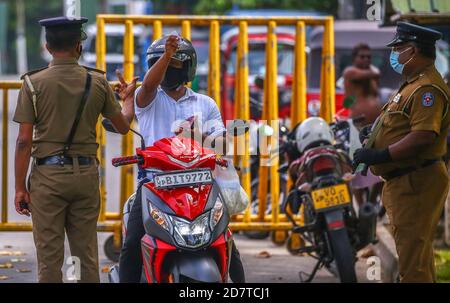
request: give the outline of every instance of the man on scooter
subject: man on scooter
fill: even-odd
[[[151,146],[154,142],[163,138],[172,137],[186,131],[181,121],[189,121],[195,125],[196,132],[201,134],[201,143],[211,146],[224,146],[226,131],[219,110],[214,100],[207,96],[195,93],[186,84],[192,81],[195,76],[197,64],[197,54],[190,41],[175,35],[170,35],[154,41],[147,51],[147,60],[149,69],[140,88],[135,93],[135,110],[141,133],[144,137],[146,146]],[[142,220],[141,203],[134,203],[129,218],[126,237],[121,251],[119,264],[120,272],[120,282],[140,282],[142,266],[142,258],[140,248],[140,241],[145,232]],[[230,276],[233,282],[245,283],[244,272],[239,253],[233,242],[230,269]],[[136,202],[140,201],[140,197],[136,197]]]

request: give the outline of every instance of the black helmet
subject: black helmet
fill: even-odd
[[[197,63],[197,55],[195,50],[191,42],[184,38],[180,37],[179,48],[173,56],[173,58],[184,63],[182,68],[181,75],[178,77],[182,83],[178,83],[177,87],[178,86],[192,81],[196,75]],[[169,36],[166,36],[154,41],[148,49],[147,52],[147,60],[148,68],[150,69],[160,57],[164,54],[166,41]],[[171,88],[175,88],[170,83],[166,83],[165,87]],[[165,79],[162,84],[164,87],[164,82],[167,82],[167,75],[171,71],[167,70],[169,71],[166,75]],[[177,74],[179,74],[179,70],[177,70]],[[169,65],[169,69],[171,68]]]

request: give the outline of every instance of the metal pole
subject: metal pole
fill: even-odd
[[[124,51],[124,77],[126,81],[132,81],[134,74],[134,45],[133,22],[129,20],[125,23]],[[120,215],[123,211],[123,207],[125,202],[129,196],[133,193],[134,189],[134,177],[133,170],[134,172],[132,165],[127,167],[122,167],[121,172],[121,183],[120,206]],[[126,155],[130,155],[134,154],[133,147],[133,135],[130,131],[122,140],[122,154]]]
[[[239,82],[240,92],[237,97],[239,98],[238,113],[237,117],[248,122],[250,119],[250,110],[249,97],[248,76],[248,29],[247,22],[243,21],[239,25],[238,57],[237,66],[238,64],[237,72],[239,75]],[[241,169],[241,183],[248,196],[251,197],[251,180],[250,169],[249,146],[249,135],[247,132],[243,137],[239,137],[241,142],[243,138],[243,148],[238,148],[240,154],[242,166]],[[250,204],[245,213],[244,221],[249,223],[251,218],[251,204]]]
[[[153,24],[155,20],[160,20],[167,26],[176,25],[180,25],[182,21],[186,20],[191,21],[191,26],[209,26],[212,20],[217,20],[220,24],[237,25],[242,21],[246,21],[248,25],[258,25],[262,26],[267,25],[268,21],[267,17],[263,16],[254,17],[242,16],[224,16],[212,15],[208,16],[188,15],[122,15],[100,14],[98,16],[106,20],[107,23],[120,24],[124,24],[126,20],[132,20],[136,24]],[[292,17],[286,17],[282,16],[280,17],[276,17],[270,18],[270,20],[276,22],[278,26],[293,25],[295,26],[298,21],[304,21],[306,25],[323,25],[329,17],[316,17],[318,16],[310,17],[306,16]]]
[[[268,55],[269,63],[267,67],[267,72],[270,76],[268,85],[269,89],[269,100],[270,104],[269,111],[269,117],[270,123],[274,131],[270,141],[270,151],[276,150],[278,146],[279,126],[278,103],[278,90],[277,81],[278,71],[277,67],[278,61],[277,48],[276,23],[270,20],[268,30],[268,38],[267,45],[269,53]],[[269,154],[271,158],[270,163],[270,188],[271,200],[272,222],[277,224],[279,220],[278,216],[279,212],[279,195],[280,191],[279,184],[279,175],[278,171],[279,165],[279,158],[277,153],[274,155]]]
[[[190,21],[186,20],[184,21],[182,21],[182,37],[183,37],[188,40],[191,41],[191,25]],[[190,87],[192,86],[192,83],[188,83],[187,86]]]
[[[97,124],[97,140],[99,147],[97,153],[99,161],[100,185],[101,211],[100,209],[99,221],[103,223],[106,219],[106,198],[107,200],[106,191],[105,180],[106,176],[105,163],[105,157],[106,135],[104,130],[101,124],[100,118]],[[96,67],[101,70],[106,71],[106,44],[105,25],[105,21],[101,18],[97,17],[97,28],[96,51],[96,56],[97,58]]]
[[[329,123],[333,120],[335,112],[335,77],[334,54],[334,31],[333,18],[329,17],[326,21],[324,26],[324,30],[322,58],[322,71],[321,75],[322,79],[321,86],[321,106],[320,113],[321,117],[325,119]]]
[[[263,137],[258,133],[259,138],[260,158],[259,176],[258,197],[258,216],[260,221],[264,220],[265,214],[267,207],[267,199],[269,175],[269,170],[268,163],[270,156],[268,152],[270,144],[269,143],[265,136]],[[263,107],[262,114],[262,122],[266,125],[269,119],[270,103],[270,89],[269,84],[271,75],[268,70],[270,63],[270,54],[268,40],[266,42],[265,57],[265,61],[266,71],[264,81]]]
[[[153,40],[156,40],[162,37],[162,22],[159,20],[155,20],[153,23]]]
[[[300,122],[306,119],[307,115],[307,106],[306,89],[307,85],[306,68],[306,37],[305,26],[304,22],[298,22],[296,26],[296,38],[295,47],[294,68],[293,91],[293,96],[291,104],[291,129]]]
[[[8,89],[3,89],[3,102],[2,125],[2,135],[3,139],[2,144],[2,210],[1,223],[6,224],[8,221]]]
[[[208,87],[208,95],[214,99],[219,109],[221,108],[220,89],[220,34],[219,23],[216,21],[212,21],[210,27],[210,47],[209,64]]]
[[[182,37],[183,37],[188,40],[191,40],[191,25],[190,21],[186,20],[185,20],[183,21],[182,22]]]
[[[304,22],[301,21],[296,24],[296,38],[295,47],[294,66],[293,91],[291,105],[291,130],[299,123],[307,118],[307,93],[306,89],[307,85],[306,80],[306,34]],[[292,185],[292,180],[289,175],[285,192],[288,192]]]

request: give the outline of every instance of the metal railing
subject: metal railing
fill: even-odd
[[[162,37],[163,25],[177,25],[182,27],[182,37],[191,38],[191,26],[199,26],[210,27],[208,93],[220,106],[221,73],[220,68],[220,25],[234,25],[239,27],[239,33],[237,49],[235,92],[235,117],[241,119],[250,120],[250,110],[248,74],[248,27],[254,25],[267,26],[266,63],[266,78],[264,82],[263,121],[278,121],[277,55],[277,36],[275,32],[277,26],[292,26],[296,27],[293,85],[291,108],[291,126],[305,119],[307,115],[306,81],[306,26],[324,26],[324,31],[321,73],[321,103],[320,116],[330,122],[335,112],[335,99],[334,34],[332,17],[251,17],[253,18],[214,16],[166,16],[98,15],[96,44],[97,68],[106,71],[106,43],[105,24],[121,24],[125,25],[124,48],[124,77],[128,82],[134,77],[134,44],[133,25],[141,24],[153,27],[153,40]],[[280,189],[278,169],[279,165],[277,156],[270,158],[271,166],[261,166],[259,172],[260,179],[258,192],[259,204],[258,214],[251,214],[249,207],[244,214],[232,217],[231,229],[236,230],[274,230],[279,231],[288,230],[292,227],[285,215],[279,213],[279,203]],[[114,231],[116,244],[120,245],[121,216],[124,202],[134,190],[135,178],[132,167],[122,167],[119,206],[119,212],[107,212],[105,181],[106,175],[105,151],[106,145],[106,134],[99,122],[97,129],[98,141],[100,145],[98,156],[100,163],[101,208],[98,225],[98,231]],[[2,132],[3,136],[2,157],[2,211],[0,231],[31,231],[31,223],[8,222],[8,179],[7,175],[8,169],[8,90],[20,89],[21,81],[0,82],[0,88],[3,92],[3,119]],[[241,164],[241,184],[251,198],[250,173],[249,134],[246,134],[244,143],[247,151],[236,159]],[[122,139],[122,154],[127,155],[134,154],[132,133]],[[273,136],[267,141],[271,148],[277,146],[278,136]],[[272,214],[266,214],[268,192],[272,202]],[[272,123],[274,134],[278,134],[278,123]],[[261,161],[266,160],[262,155]],[[269,186],[269,176],[271,181]]]
[[[234,25],[239,27],[236,64],[235,98],[235,118],[250,120],[249,84],[248,79],[248,26],[256,25],[268,27],[266,50],[266,78],[264,82],[264,96],[262,120],[271,121],[278,121],[277,52],[277,36],[275,32],[277,26],[295,26],[296,30],[293,87],[293,96],[291,104],[291,126],[305,119],[307,115],[306,88],[306,26],[324,26],[324,31],[321,74],[321,104],[320,115],[330,123],[335,111],[335,99],[334,34],[332,17],[262,17],[200,16],[169,16],[97,15],[97,68],[106,70],[106,45],[105,24],[125,24],[124,55],[124,72],[126,80],[131,80],[134,72],[133,57],[133,26],[137,24],[153,27],[153,39],[161,38],[163,26],[181,26],[182,36],[189,39],[191,35],[191,26],[210,27],[208,94],[220,105],[220,25]],[[279,214],[279,203],[280,189],[278,169],[279,165],[277,156],[271,157],[269,166],[261,166],[259,173],[260,179],[258,194],[260,206],[257,214],[251,214],[249,207],[244,214],[234,217],[230,227],[235,230],[286,230],[292,228],[285,216]],[[242,157],[234,157],[240,164],[242,185],[251,198],[250,156],[249,151],[249,134],[245,134],[245,153]],[[123,169],[121,187],[121,204],[132,193],[135,178],[131,170]],[[123,154],[132,154],[132,135],[130,134],[123,141],[122,150]],[[272,215],[266,215],[267,195],[270,191]],[[272,136],[268,142],[272,149],[278,145],[277,136]],[[278,123],[272,123],[274,134],[278,134]],[[117,218],[118,214],[112,216],[107,214],[101,218]],[[269,176],[271,181],[269,186]]]

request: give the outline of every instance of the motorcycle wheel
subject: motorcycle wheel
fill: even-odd
[[[328,231],[328,235],[333,253],[334,259],[336,263],[339,276],[341,283],[356,283],[357,281],[355,269],[355,257],[352,249],[346,228],[337,230]]]
[[[268,238],[270,234],[270,232],[266,232],[250,231],[245,231],[244,234],[247,238],[255,240],[262,240]]]
[[[115,247],[114,242],[114,236],[112,235],[105,241],[104,246],[104,252],[107,258],[113,262],[118,262],[119,260],[120,255],[121,247],[117,248]]]

